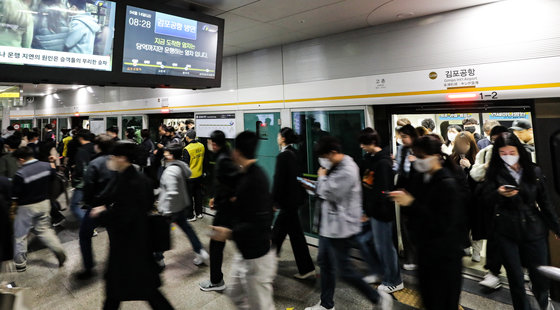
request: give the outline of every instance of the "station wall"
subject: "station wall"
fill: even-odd
[[[560,2],[553,0],[533,0],[529,6],[524,0],[508,0],[470,8],[378,26],[256,51],[226,58],[224,62],[222,87],[218,89],[192,90],[105,87],[84,88],[58,93],[60,100],[48,96],[37,98],[32,105],[10,110],[10,118],[27,118],[53,116],[129,114],[160,113],[162,106],[169,106],[170,112],[233,110],[278,109],[418,102],[444,102],[448,93],[453,92],[443,82],[447,71],[474,69],[480,83],[459,92],[500,90],[500,99],[547,97],[560,97],[560,84],[554,71],[560,61]],[[437,72],[437,80],[429,80],[428,73]]]

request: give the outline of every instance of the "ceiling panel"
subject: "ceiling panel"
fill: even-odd
[[[380,7],[371,13],[368,19],[369,25],[376,25],[395,21],[405,19],[428,15],[443,12],[479,5],[499,1],[501,0],[448,0],[444,1],[424,0],[416,0],[412,1],[408,0],[394,0]]]
[[[185,1],[188,2],[193,3],[210,8],[217,9],[223,11],[230,11],[237,8],[259,2],[261,0],[195,0],[193,1]]]
[[[383,0],[346,0],[348,1],[339,2],[312,10],[304,12],[274,21],[271,23],[273,24],[290,29],[306,33],[307,28],[348,19],[351,18],[360,16],[370,12],[383,3]],[[361,18],[361,27],[367,26],[367,19]],[[322,35],[334,33],[332,31],[325,31]],[[335,33],[341,32],[334,29]]]
[[[225,33],[226,35],[230,33],[245,29],[255,28],[256,27],[260,27],[263,23],[244,17],[231,13],[226,13],[219,15],[219,17],[225,19]]]
[[[307,0],[303,1],[299,0],[262,0],[250,5],[248,5],[231,11],[236,14],[264,22],[268,22],[287,17],[296,14],[312,10],[335,3],[347,1],[345,0]]]

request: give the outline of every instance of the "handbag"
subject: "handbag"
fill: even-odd
[[[170,222],[168,218],[162,215],[156,214],[149,214],[148,217],[148,221],[150,244],[150,248],[152,252],[164,252],[171,249],[171,245]]]

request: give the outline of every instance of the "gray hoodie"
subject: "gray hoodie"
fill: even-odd
[[[183,211],[186,207],[191,205],[191,200],[187,188],[187,179],[191,176],[191,172],[187,164],[179,160],[176,160],[171,162],[166,163],[166,167],[160,179],[160,190],[158,207],[158,211],[163,214],[168,214]]]
[[[345,155],[343,160],[336,166],[332,168],[329,174],[318,178],[316,194],[318,198],[318,208],[316,208],[315,225],[320,227],[319,232],[320,236],[330,238],[347,238],[361,232],[362,227],[361,223],[362,209],[362,188],[358,166],[351,157]]]

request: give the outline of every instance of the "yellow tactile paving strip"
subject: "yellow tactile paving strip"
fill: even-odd
[[[417,309],[423,309],[421,297],[419,292],[411,289],[406,288],[402,290],[394,293],[393,294],[393,295],[397,301],[408,306],[413,307]],[[459,310],[464,310],[463,307],[459,306]]]

